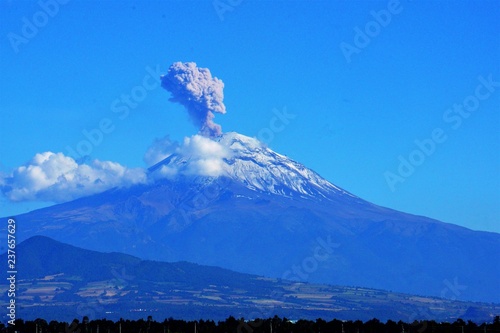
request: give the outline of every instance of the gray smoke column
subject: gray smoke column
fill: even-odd
[[[198,68],[195,62],[180,63],[182,62],[177,62],[171,65],[166,75],[161,76],[162,87],[169,91],[172,96],[169,101],[177,102],[183,105],[187,110],[193,122],[200,130],[200,134],[209,137],[215,137],[222,134],[221,126],[213,122],[216,113],[226,114],[226,109],[223,100],[223,93],[224,83],[219,79],[212,76],[208,68]]]

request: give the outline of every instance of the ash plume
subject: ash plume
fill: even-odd
[[[219,79],[212,76],[208,68],[200,68],[193,62],[187,62],[185,63],[177,62],[171,65],[166,75],[161,76],[162,87],[169,91],[172,96],[169,100],[181,104],[186,108],[192,121],[199,129],[201,135],[208,137],[216,137],[222,134],[221,126],[213,122],[216,113],[226,114],[226,109],[223,100],[223,93],[224,83]]]

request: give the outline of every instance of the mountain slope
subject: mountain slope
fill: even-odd
[[[192,156],[175,153],[151,169],[153,174],[165,166],[178,171],[176,177],[160,179],[151,184],[113,190],[18,216],[18,235],[23,239],[36,235],[44,235],[75,245],[99,251],[118,251],[153,260],[179,261],[183,260],[208,265],[214,265],[242,272],[307,281],[344,285],[353,285],[411,293],[471,300],[500,302],[500,269],[497,264],[500,251],[500,234],[475,231],[423,217],[411,215],[374,205],[335,186],[302,165],[272,151],[253,139],[229,132],[216,140],[232,153],[223,159],[223,175],[216,177],[202,177],[183,172],[192,162]]]
[[[78,248],[40,236],[35,236],[18,245],[17,252],[19,259],[17,280],[18,288],[16,299],[20,307],[16,316],[25,319],[43,318],[69,321],[87,315],[92,319],[104,317],[115,320],[122,318],[144,318],[151,314],[158,319],[170,317],[189,319],[209,318],[214,320],[226,318],[231,315],[240,318],[283,316],[308,319],[324,318],[355,319],[367,320],[373,318],[411,321],[421,319],[453,320],[459,317],[479,321],[492,321],[492,315],[500,311],[500,306],[413,296],[370,289],[299,283],[238,273],[216,267],[203,266],[185,262],[172,263],[142,260],[128,255],[116,253],[102,253]],[[6,261],[6,254],[1,254],[0,260]],[[5,291],[9,288],[0,284]]]
[[[249,189],[281,195],[287,197],[299,196],[318,200],[327,199],[332,196],[345,195],[354,196],[329,182],[313,171],[298,163],[268,148],[256,139],[233,132],[229,132],[218,137],[214,140],[230,151],[230,156],[224,158],[223,171],[222,175],[242,184]],[[184,171],[189,168],[193,158],[191,154],[175,153],[151,167],[149,171],[155,171],[163,167]]]

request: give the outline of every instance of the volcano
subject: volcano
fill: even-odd
[[[151,183],[119,188],[16,216],[19,240],[40,234],[82,248],[106,252],[116,251],[151,260],[172,261],[187,261],[204,265],[218,266],[235,271],[291,280],[351,286],[360,286],[421,295],[476,301],[500,302],[499,270],[500,234],[476,231],[424,217],[407,214],[372,204],[334,185],[303,165],[273,151],[257,140],[237,133],[225,133],[213,141],[228,151],[220,160],[219,172],[215,177],[193,173],[193,165],[199,161],[195,156],[177,151],[150,168]],[[167,169],[169,177],[160,177]]]

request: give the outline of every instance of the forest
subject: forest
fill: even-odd
[[[0,324],[0,332],[11,333],[142,333],[275,333],[382,333],[463,333],[483,332],[487,333],[500,332],[500,316],[496,316],[491,323],[476,323],[470,320],[466,321],[458,319],[453,322],[438,322],[431,320],[422,320],[409,323],[389,320],[385,323],[375,318],[365,322],[359,321],[343,321],[335,319],[330,321],[319,319],[314,321],[308,320],[291,320],[276,316],[272,318],[251,320],[237,319],[232,316],[223,321],[204,320],[188,321],[169,318],[162,321],[154,320],[152,316],[148,316],[147,319],[113,321],[104,319],[92,320],[85,316],[82,320],[74,319],[71,323],[39,319],[27,321],[18,318],[13,325]]]

